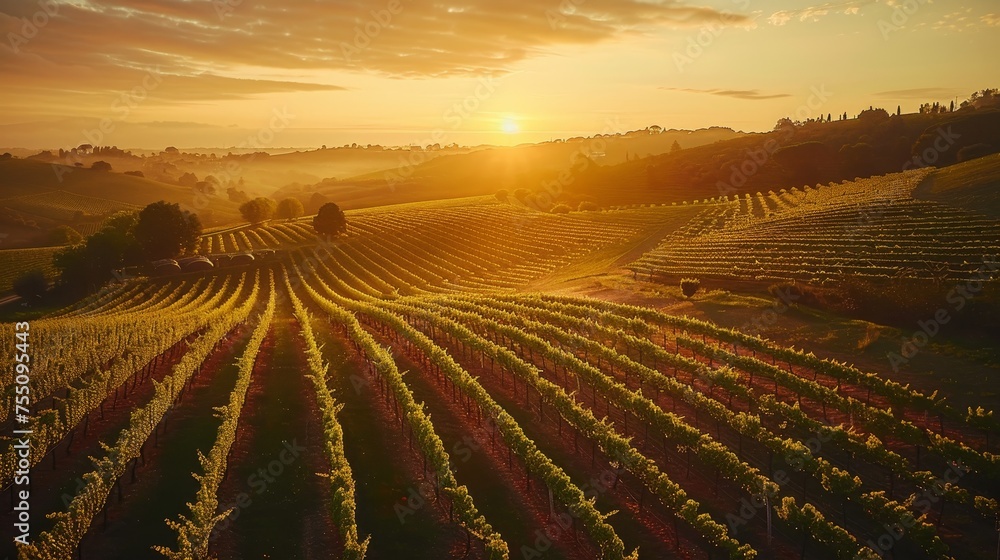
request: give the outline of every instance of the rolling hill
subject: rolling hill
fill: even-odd
[[[135,209],[160,200],[177,203],[196,211],[206,224],[217,222],[226,223],[238,220],[238,212],[235,204],[223,197],[205,197],[197,195],[192,189],[131,175],[80,168],[34,160],[7,159],[0,161],[0,220],[8,230],[3,242],[3,247],[22,247],[44,245],[49,231],[60,225],[67,225],[85,234],[91,231],[108,216],[120,210]]]
[[[977,147],[988,152],[1000,150],[1000,111],[993,109],[959,111],[955,113],[889,115],[878,110],[863,112],[859,118],[832,122],[810,122],[765,133],[750,135],[612,166],[595,167],[584,173],[567,190],[576,196],[589,197],[601,203],[669,202],[748,194],[875,176],[917,167],[953,164],[965,148]],[[937,138],[945,139],[936,149],[933,144]]]
[[[933,171],[924,180],[914,191],[914,196],[921,199],[935,201],[987,214],[995,218],[1000,218],[1000,154],[994,154]]]
[[[315,191],[337,201],[343,208],[358,208],[418,201],[492,194],[502,189],[511,191],[522,188],[534,191],[542,189],[546,183],[558,179],[561,173],[570,173],[564,183],[572,182],[583,168],[601,165],[613,165],[668,152],[675,141],[683,147],[700,146],[743,136],[727,128],[712,128],[693,131],[661,130],[657,127],[640,131],[509,147],[489,147],[462,154],[440,156],[434,151],[397,152],[394,167],[342,180],[328,180],[306,186],[288,186],[273,194],[277,198],[291,195],[306,199]]]

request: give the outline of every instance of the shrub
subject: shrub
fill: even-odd
[[[39,269],[34,269],[20,275],[13,283],[13,290],[18,296],[27,301],[34,301],[40,299],[46,292],[48,288],[48,282],[43,271]]]
[[[989,144],[983,143],[978,143],[972,145],[966,146],[960,149],[957,154],[957,162],[963,162],[968,161],[989,155],[996,151]]]
[[[304,214],[304,208],[302,202],[295,198],[290,197],[284,199],[279,202],[276,209],[275,216],[279,218],[289,219],[289,220],[300,217]]]
[[[556,204],[550,211],[551,213],[556,214],[564,214],[568,213],[572,211],[571,207],[565,204]]]
[[[695,278],[683,278],[680,282],[680,287],[683,294],[686,298],[690,298],[695,295],[700,288],[700,280]]]
[[[592,202],[588,201],[584,201],[579,204],[578,209],[580,211],[599,211],[600,207],[596,204]]]
[[[506,203],[509,199],[509,193],[506,189],[501,189],[495,193],[495,198],[500,202]]]
[[[269,219],[273,216],[276,205],[274,201],[268,198],[262,197],[258,197],[242,204],[239,208],[240,213],[244,219],[253,224],[260,223]]]
[[[65,225],[60,225],[52,230],[49,235],[49,243],[52,245],[74,245],[80,243],[83,239],[82,235],[74,229]]]

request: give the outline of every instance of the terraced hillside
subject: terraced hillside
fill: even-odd
[[[913,198],[912,192],[930,172],[923,169],[857,181],[762,194],[702,205],[705,209],[685,228],[664,239],[660,246],[632,265],[633,270],[662,277],[694,276],[763,280],[833,281],[849,277],[880,280],[905,278],[935,281],[949,281],[973,279],[985,263],[994,263],[1000,254],[1000,222],[989,216],[940,202]]]
[[[880,372],[865,371],[704,321],[628,304],[525,290],[570,269],[577,274],[628,262],[680,226],[697,240],[750,223],[775,224],[813,205],[848,214],[850,205],[835,187],[726,204],[641,208],[553,215],[477,200],[462,204],[414,205],[351,213],[349,234],[321,244],[298,222],[212,233],[202,248],[280,248],[273,262],[191,276],[130,281],[31,324],[32,344],[39,349],[30,379],[33,507],[36,537],[15,553],[22,559],[140,557],[193,558],[304,557],[373,558],[877,558],[988,558],[994,544],[1000,462],[989,437],[998,427],[990,411],[956,409],[944,395],[899,384]],[[14,357],[4,354],[2,417],[5,434],[13,427]],[[872,200],[901,198],[917,174],[871,185]],[[9,487],[18,463],[12,440],[0,448],[0,487]],[[4,335],[13,340],[15,325],[3,324]],[[13,511],[4,509],[0,522],[11,523]]]

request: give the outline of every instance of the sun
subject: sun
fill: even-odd
[[[520,131],[520,127],[518,123],[515,118],[511,117],[507,117],[502,121],[501,130],[506,134],[516,134]]]

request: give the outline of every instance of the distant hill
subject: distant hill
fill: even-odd
[[[20,247],[44,245],[49,232],[58,225],[68,225],[83,234],[91,233],[108,216],[120,210],[141,207],[160,200],[179,203],[198,212],[204,222],[232,222],[239,218],[236,205],[222,197],[200,197],[190,188],[172,185],[132,175],[74,167],[33,160],[7,159],[0,161],[0,221],[8,235],[2,240],[2,247]]]
[[[669,202],[748,194],[848,180],[901,171],[908,168],[950,164],[972,152],[1000,152],[1000,111],[993,109],[959,111],[954,113],[891,115],[881,110],[865,111],[856,119],[790,125],[774,132],[755,134],[609,167],[596,167],[581,176],[569,189],[574,196],[590,197],[604,204],[648,202]]]
[[[247,171],[279,177],[293,178],[294,181],[305,184],[333,178],[343,179],[399,167],[410,154],[404,150],[359,147],[355,148],[339,147],[274,155],[259,160],[247,166]],[[468,148],[429,151],[424,154],[425,159],[430,159],[469,152]],[[272,185],[278,187],[294,182],[293,181],[271,181]]]
[[[364,174],[345,180],[326,180],[313,185],[291,186],[279,190],[274,197],[297,196],[305,201],[315,192],[319,192],[346,208],[356,208],[428,200],[493,194],[502,189],[512,191],[523,188],[532,191],[543,189],[545,183],[559,179],[560,174],[566,174],[567,185],[586,167],[617,165],[669,152],[676,141],[682,148],[701,146],[746,135],[727,128],[711,128],[694,131],[663,130],[656,126],[640,131],[509,147],[489,147],[462,154],[442,155],[433,151],[396,152],[397,164],[392,168]],[[269,159],[284,158],[294,156],[289,154]]]

